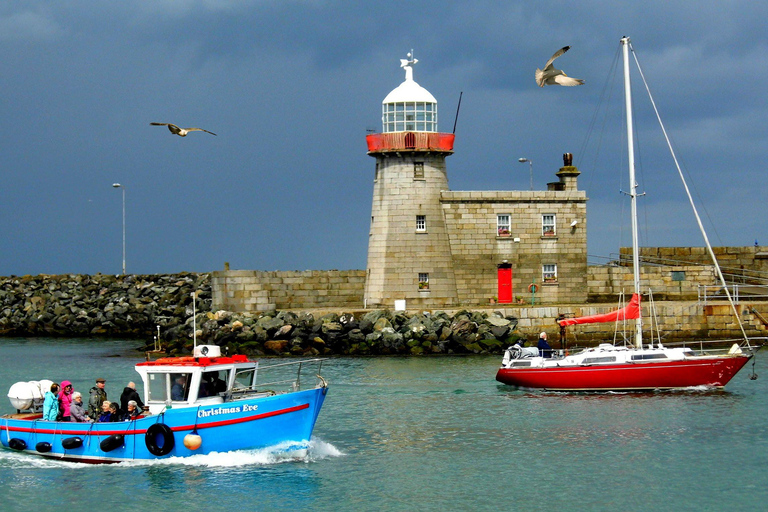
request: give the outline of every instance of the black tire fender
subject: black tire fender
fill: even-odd
[[[51,451],[52,447],[51,443],[47,442],[38,442],[36,445],[36,450],[41,453],[46,453]]]
[[[67,450],[72,449],[80,448],[83,444],[83,439],[79,437],[70,437],[62,440],[62,447]]]
[[[26,449],[27,447],[27,443],[23,439],[17,438],[11,438],[8,442],[8,446],[13,449],[21,451]]]
[[[172,451],[175,445],[174,433],[168,425],[161,423],[155,423],[146,430],[145,441],[147,448],[153,455],[160,456],[166,455]]]
[[[100,447],[103,452],[108,452],[120,447],[124,445],[124,436],[119,434],[111,435],[100,442]]]

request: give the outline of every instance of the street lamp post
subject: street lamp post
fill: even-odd
[[[125,187],[119,183],[113,183],[113,188],[122,188],[122,274],[125,275],[126,273],[126,250],[125,227]]]
[[[532,164],[532,160],[527,158],[519,158],[518,162],[523,163],[529,162],[530,174],[530,189],[532,192],[533,188],[533,179]]]

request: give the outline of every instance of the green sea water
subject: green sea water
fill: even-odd
[[[331,385],[307,456],[296,459],[271,450],[233,452],[182,459],[94,466],[51,461],[5,450],[0,451],[0,511],[93,510],[235,511],[308,510],[326,511],[539,510],[764,510],[768,500],[768,351],[758,354],[754,371],[761,377],[750,381],[751,363],[723,390],[696,390],[634,394],[563,394],[517,390],[494,381],[500,357],[333,358],[324,364],[322,373]],[[106,378],[108,396],[117,398],[127,382],[138,378],[132,366],[143,359],[135,342],[39,339],[0,339],[0,390],[4,396],[14,382],[22,380],[72,380],[76,389],[86,393],[97,376]],[[0,413],[12,412],[9,400],[1,397]]]

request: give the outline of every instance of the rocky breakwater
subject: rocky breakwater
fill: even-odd
[[[499,312],[491,313],[462,311],[452,316],[444,312],[408,314],[386,310],[376,310],[362,313],[330,313],[317,317],[307,312],[297,313],[286,311],[258,315],[239,314],[223,311],[202,313],[196,318],[197,342],[221,345],[225,352],[259,355],[287,355],[306,356],[329,355],[411,355],[434,354],[477,354],[498,353],[521,337],[516,330],[517,318],[505,317]],[[191,348],[191,319],[184,325],[171,329],[165,342],[169,353],[188,353]]]
[[[119,337],[145,339],[147,350],[152,350],[159,326],[161,348],[168,354],[183,355],[192,353],[195,328],[197,344],[216,344],[223,347],[225,353],[243,353],[253,355],[398,355],[499,353],[519,338],[516,318],[503,316],[501,312],[461,311],[451,316],[444,312],[406,314],[384,310],[318,314],[307,312],[236,313],[225,311],[212,311],[210,275],[183,273],[167,275],[49,275],[0,277],[0,336],[95,337]],[[192,292],[197,294],[196,308],[192,306]]]
[[[0,278],[0,336],[47,336],[64,337],[87,336],[114,336],[151,339],[159,326],[166,331],[184,323],[192,314],[192,292],[198,292],[197,307],[203,311],[209,310],[211,302],[210,275],[185,273],[166,275],[44,275]]]

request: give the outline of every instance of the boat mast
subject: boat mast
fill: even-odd
[[[635,177],[633,134],[632,103],[629,61],[629,47],[630,41],[629,37],[623,37],[621,41],[623,52],[626,113],[628,155],[630,196],[631,206],[632,247],[633,265],[634,293],[640,295],[640,275],[637,212],[637,185]],[[635,344],[636,348],[642,348],[642,319],[640,314],[635,321]]]

